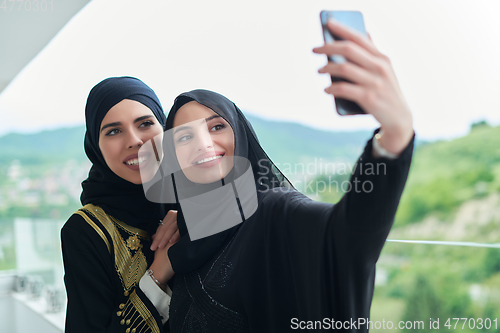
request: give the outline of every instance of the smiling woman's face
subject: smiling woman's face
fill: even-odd
[[[139,148],[145,143],[157,135],[162,135],[163,129],[151,110],[143,104],[133,100],[125,99],[113,106],[107,113],[101,123],[99,138],[99,147],[107,165],[118,176],[134,184],[142,184],[140,169],[144,169],[146,165],[154,162],[155,156],[149,153],[139,156]]]
[[[226,177],[233,167],[234,163],[233,159],[234,153],[234,134],[230,124],[211,109],[200,104],[195,101],[191,101],[183,105],[177,112],[174,119],[173,137],[177,158],[182,169],[187,178],[192,182],[205,184],[214,182]]]

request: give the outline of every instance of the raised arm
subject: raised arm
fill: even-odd
[[[314,52],[329,55],[343,55],[348,61],[341,64],[330,62],[318,71],[343,78],[349,81],[334,82],[325,90],[328,94],[354,101],[361,106],[366,113],[372,115],[380,124],[380,131],[376,131],[375,137],[369,141],[363,154],[359,159],[351,179],[351,189],[337,206],[341,217],[340,221],[345,221],[347,229],[354,228],[359,230],[368,229],[374,230],[382,227],[390,228],[407,176],[412,154],[414,136],[412,115],[401,90],[389,58],[378,50],[371,39],[346,26],[334,21],[329,21],[328,26],[331,33],[345,39],[313,49]]]

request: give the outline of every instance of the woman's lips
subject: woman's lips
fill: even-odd
[[[140,169],[145,167],[148,163],[150,159],[151,154],[146,155],[142,154],[143,155],[134,154],[136,155],[131,155],[127,157],[123,163],[126,166],[130,169],[135,171],[139,171]],[[129,163],[133,163],[134,164],[129,164]]]
[[[201,156],[201,158],[197,158],[195,162],[191,163],[196,167],[205,168],[209,168],[215,166],[219,164],[221,159],[224,157],[224,153],[220,153],[216,154],[209,154],[212,156]]]

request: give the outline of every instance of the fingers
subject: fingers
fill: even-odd
[[[177,211],[170,210],[162,221],[163,225],[160,224],[157,229],[157,231],[154,235],[154,237],[152,237],[153,241],[150,248],[154,252],[158,247],[163,248],[178,228],[177,225]]]
[[[366,89],[357,85],[351,83],[345,82],[337,82],[332,84],[330,87],[326,88],[325,91],[326,92],[333,95],[338,98],[342,98],[350,100],[356,102],[362,106],[363,98],[365,94]]]
[[[349,61],[378,74],[386,75],[390,64],[389,58],[378,50],[371,39],[370,35],[366,36],[359,32],[335,20],[330,20],[327,25],[330,32],[344,40],[338,40],[333,43],[324,45],[313,49],[313,52],[328,55],[339,55],[343,56]]]
[[[379,71],[381,64],[380,65],[381,60],[379,58],[375,57],[366,50],[356,44],[349,41],[338,41],[331,44],[326,44],[320,47],[314,48],[313,52],[321,54],[330,55],[339,55],[343,56],[350,62],[357,64],[362,67],[370,71]]]
[[[157,236],[156,238],[155,236],[155,238],[150,247],[151,250],[154,251],[158,248],[158,245],[160,241]]]
[[[358,31],[353,29],[348,26],[341,23],[335,20],[328,20],[327,26],[330,32],[334,35],[339,37],[343,39],[352,41],[357,44],[371,53],[376,55],[380,53],[375,46],[371,40]]]
[[[178,230],[177,223],[175,220],[172,224],[171,222],[169,226],[166,225],[161,227],[157,232],[154,240],[150,247],[152,251],[154,251],[159,248],[163,248],[165,246]]]
[[[356,102],[365,112],[374,116],[384,129],[396,127],[403,128],[412,128],[411,118],[406,115],[411,114],[408,106],[402,94],[389,57],[379,52],[373,43],[370,36],[366,37],[354,30],[335,22],[329,22],[328,27],[332,34],[342,39],[329,44],[313,49],[313,52],[327,55],[332,61],[318,71],[322,73],[328,73],[333,77],[341,78],[348,81],[334,82],[324,91],[337,97]],[[347,61],[336,60],[334,55],[344,57]],[[408,118],[411,120],[395,121],[402,118]],[[393,126],[396,121],[397,126]]]
[[[177,211],[173,210],[169,210],[165,217],[164,216],[163,223],[165,224],[169,224],[169,222],[176,221],[177,219]]]
[[[325,66],[317,71],[320,73],[329,73],[331,76],[345,79],[351,82],[366,86],[374,85],[376,80],[375,76],[370,73],[364,69],[360,67],[354,65],[348,62],[340,64],[330,62]]]
[[[169,242],[172,243],[174,243],[180,239],[180,234],[178,229],[171,238]]]
[[[153,241],[150,247],[151,250],[154,251],[157,249],[159,242],[160,244],[161,238],[161,233],[159,229],[163,226],[159,226],[161,227],[158,227],[157,232],[151,237],[153,240]]]
[[[162,238],[158,245],[158,248],[164,248],[165,246],[178,230],[176,222],[173,224],[172,224],[164,234],[162,237]]]

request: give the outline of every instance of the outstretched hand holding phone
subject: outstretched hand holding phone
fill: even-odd
[[[341,63],[330,62],[317,72],[325,73],[348,80],[349,82],[344,81],[334,82],[324,90],[329,94],[356,102],[366,113],[374,116],[381,126],[381,136],[378,143],[391,154],[400,154],[408,144],[413,136],[413,125],[412,114],[400,88],[389,58],[378,50],[371,39],[364,36],[360,33],[338,22],[331,20],[327,24],[329,31],[333,34],[343,39],[330,44],[326,44],[320,47],[314,48],[313,52],[329,56],[336,55],[344,56],[348,61]]]

